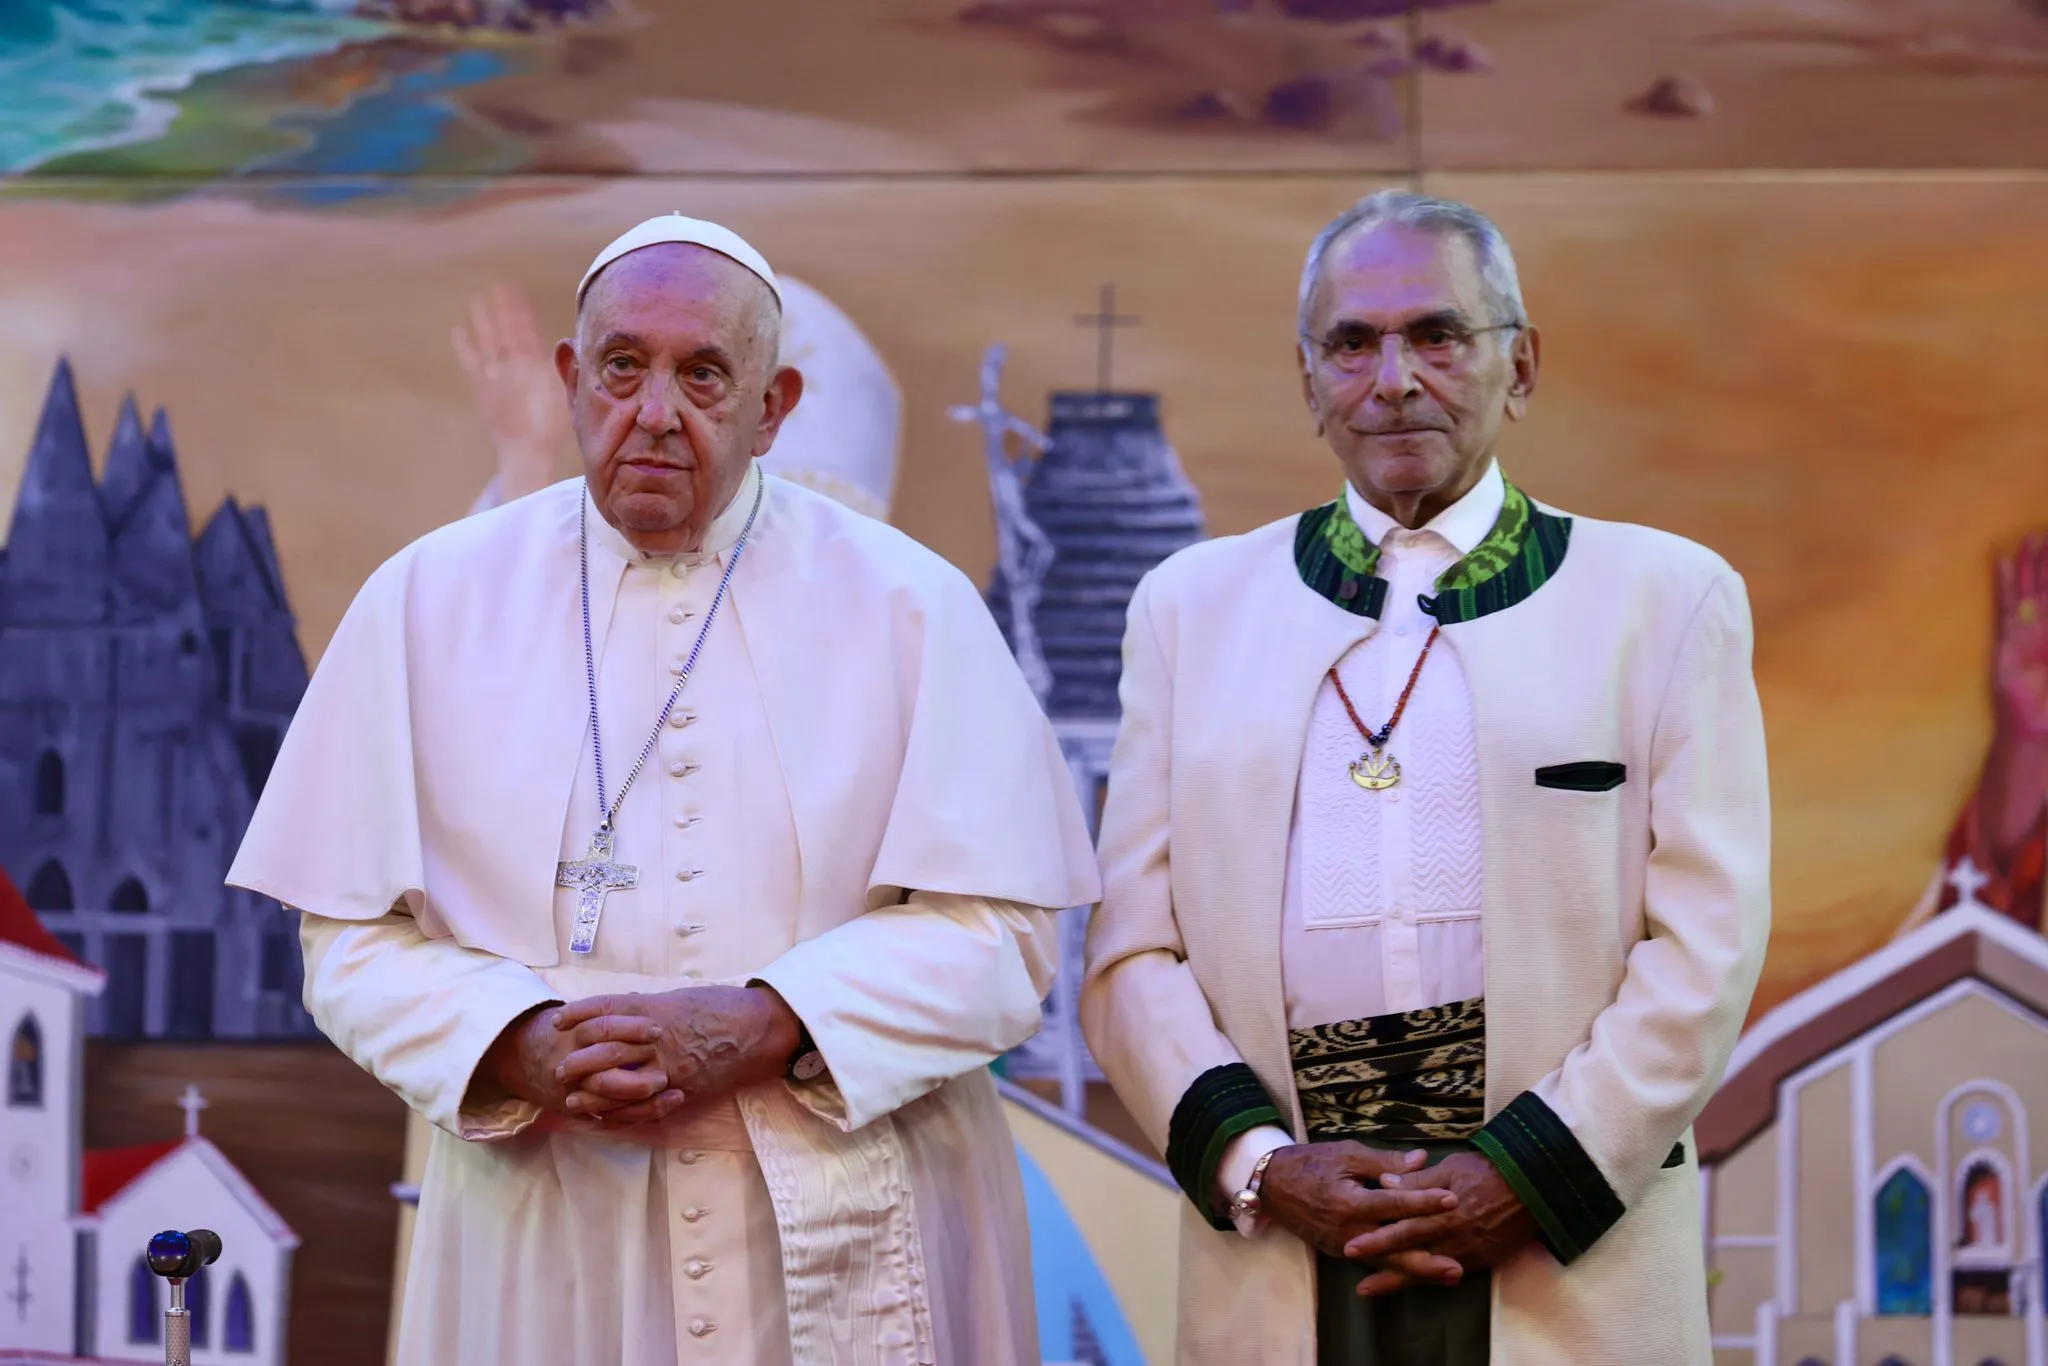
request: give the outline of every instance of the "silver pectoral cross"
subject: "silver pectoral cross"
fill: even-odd
[[[599,826],[593,834],[588,851],[583,859],[558,864],[557,886],[576,889],[578,901],[570,945],[571,952],[587,954],[592,951],[597,927],[608,891],[636,888],[639,874],[637,867],[613,862],[613,833],[608,824]]]

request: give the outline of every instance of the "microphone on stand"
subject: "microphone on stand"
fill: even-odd
[[[169,1281],[171,1303],[165,1314],[165,1366],[191,1366],[191,1319],[185,1301],[185,1284],[199,1269],[216,1261],[222,1249],[220,1237],[210,1230],[196,1229],[188,1232],[169,1230],[156,1234],[147,1245],[146,1259],[151,1271]]]

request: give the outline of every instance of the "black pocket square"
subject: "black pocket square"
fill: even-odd
[[[1623,764],[1604,761],[1583,761],[1539,768],[1535,774],[1535,782],[1539,787],[1586,792],[1606,792],[1619,786],[1626,780],[1626,768]]]

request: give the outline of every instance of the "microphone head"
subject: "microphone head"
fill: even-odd
[[[175,1230],[166,1230],[155,1235],[148,1244],[146,1256],[148,1264],[155,1274],[165,1277],[187,1277],[197,1264],[193,1258],[193,1244],[189,1234]]]
[[[222,1250],[222,1243],[219,1235],[208,1229],[194,1229],[185,1234],[190,1241],[195,1257],[194,1268],[215,1263]]]

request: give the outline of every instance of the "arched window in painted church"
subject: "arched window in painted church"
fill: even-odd
[[[226,1301],[223,1349],[230,1352],[253,1353],[255,1349],[254,1316],[250,1292],[243,1276],[238,1270],[232,1278]]]
[[[63,815],[66,803],[65,769],[61,757],[53,751],[45,751],[38,759],[34,776],[34,810],[37,815]]]
[[[1932,1311],[1932,1264],[1931,1205],[1928,1187],[1911,1169],[1901,1166],[1884,1181],[1875,1196],[1876,1276],[1876,1308],[1879,1315],[1929,1315]]]
[[[131,1343],[156,1343],[159,1339],[161,1325],[157,1294],[158,1278],[149,1268],[146,1258],[138,1256],[131,1268],[128,1295],[128,1338]]]
[[[72,885],[60,862],[51,858],[38,867],[24,890],[26,901],[32,909],[40,911],[66,912],[75,909]]]
[[[11,1037],[8,1053],[7,1088],[7,1104],[9,1108],[41,1108],[43,1101],[43,1074],[42,1041],[39,1027],[33,1014],[25,1014]]]
[[[1956,1223],[1956,1244],[1959,1254],[2005,1254],[2009,1248],[2009,1190],[2004,1161],[1989,1155],[1974,1155],[1965,1162],[1957,1188]]]
[[[110,909],[116,912],[129,913],[147,913],[149,909],[149,898],[146,890],[137,878],[131,876],[124,879],[115,889],[111,896]]]

